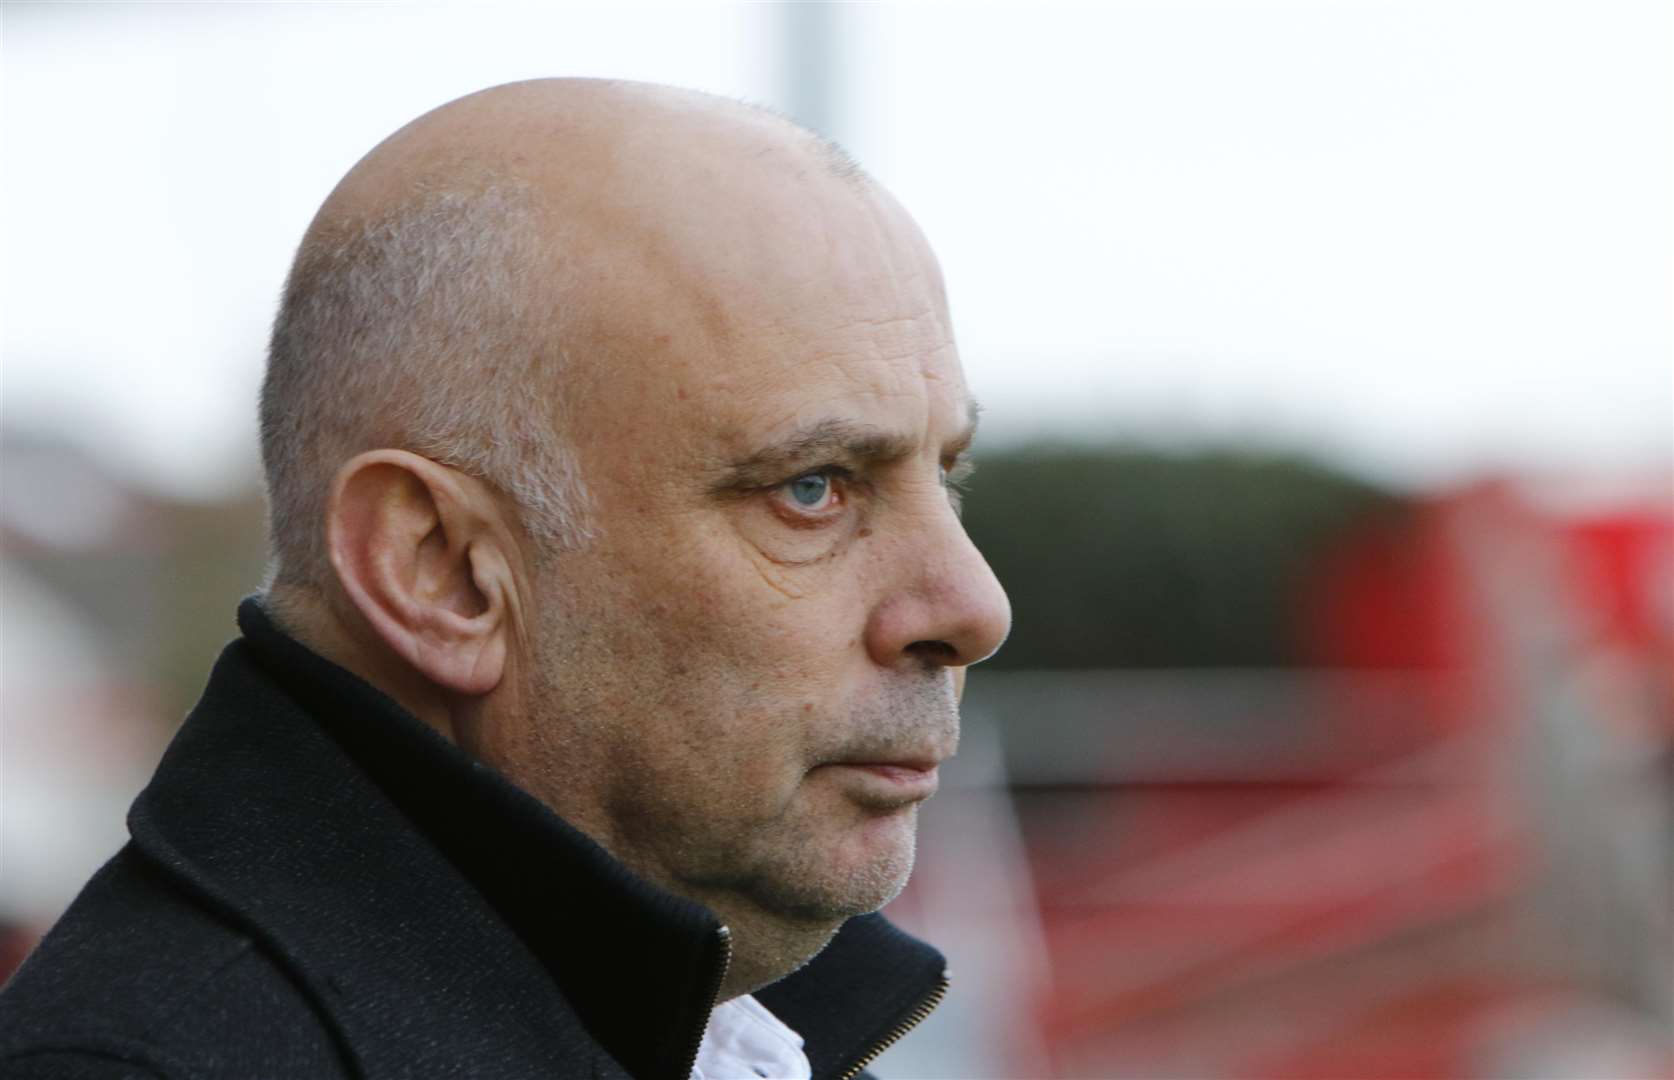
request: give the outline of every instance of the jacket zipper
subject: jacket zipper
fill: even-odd
[[[715,932],[721,948],[721,960],[712,983],[708,1008],[705,1013],[705,1031],[707,1026],[708,1019],[718,1004],[719,995],[730,967],[732,951],[729,926],[721,925]],[[693,1073],[701,1046],[704,1032],[700,1031],[698,1040],[692,1045],[684,1070],[680,1075],[680,1080],[689,1080]]]
[[[945,972],[929,994],[882,1040],[875,1044],[845,1072],[841,1074],[840,1080],[854,1080],[870,1063],[924,1020],[941,1002],[949,989],[950,981]]]

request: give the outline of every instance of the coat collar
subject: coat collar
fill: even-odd
[[[244,638],[227,646],[205,692],[129,816],[135,843],[280,956],[336,1023],[346,1048],[367,1075],[481,1073],[511,1046],[561,1061],[554,1014],[572,1011],[586,1032],[634,1077],[680,1078],[708,1018],[724,950],[719,921],[708,909],[649,884],[497,772],[471,759],[376,689],[283,634],[252,599],[238,612]],[[942,957],[874,915],[851,920],[813,963],[757,996],[804,1036],[816,1076],[836,1075],[860,1060],[942,984]]]

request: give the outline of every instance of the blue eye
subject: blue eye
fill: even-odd
[[[831,478],[823,472],[804,474],[788,482],[787,487],[793,499],[801,506],[811,508],[819,506],[826,498],[830,491],[831,485]]]

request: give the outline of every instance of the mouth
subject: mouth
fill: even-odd
[[[845,761],[823,764],[817,771],[828,771],[839,777],[857,801],[884,809],[891,809],[928,799],[936,793],[939,783],[937,762],[933,759],[919,760]]]

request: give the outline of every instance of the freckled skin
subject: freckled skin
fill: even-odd
[[[912,866],[917,807],[832,762],[945,759],[959,738],[954,669],[989,655],[1010,625],[1006,598],[954,515],[940,472],[948,447],[966,428],[969,403],[934,257],[908,216],[881,188],[840,178],[784,125],[709,99],[632,87],[556,83],[510,87],[456,103],[393,139],[388,154],[425,161],[439,143],[457,160],[495,161],[540,187],[550,219],[563,225],[553,258],[584,259],[588,271],[569,290],[567,437],[590,489],[595,541],[534,573],[525,646],[512,660],[518,707],[485,707],[471,748],[647,878],[711,906],[732,929],[736,951],[724,998],[774,981],[814,956],[847,917],[879,908],[900,890]],[[783,488],[720,497],[713,488],[718,468],[828,416],[908,436],[914,452],[843,488],[833,513],[816,525],[800,521]]]

